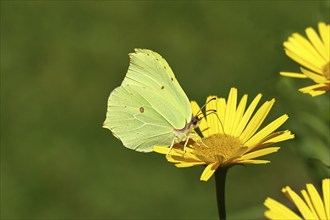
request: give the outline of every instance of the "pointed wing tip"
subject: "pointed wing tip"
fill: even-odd
[[[134,52],[130,53],[129,52],[129,57],[136,56],[134,55],[141,54],[148,54],[146,55],[152,54],[154,56],[159,57],[157,56],[162,57],[159,53],[154,51],[150,49],[142,48],[134,48]]]

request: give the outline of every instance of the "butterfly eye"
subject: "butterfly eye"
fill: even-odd
[[[191,123],[194,125],[198,125],[196,124],[200,121],[199,120],[197,116],[195,117],[193,117],[191,121]]]

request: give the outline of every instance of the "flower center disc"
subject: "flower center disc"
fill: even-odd
[[[226,160],[230,158],[239,148],[244,147],[244,146],[238,138],[222,134],[215,134],[208,137],[202,139],[203,143],[197,142],[193,145],[194,153],[196,156],[198,155],[203,157],[211,161],[217,161],[218,156],[222,156]]]

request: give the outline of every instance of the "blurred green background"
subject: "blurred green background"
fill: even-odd
[[[268,165],[236,166],[229,170],[227,181],[227,210],[229,219],[250,219],[263,218],[263,201],[270,196],[282,202],[287,201],[280,191],[282,187],[289,185],[296,190],[303,188],[306,182],[317,183],[330,172],[321,163],[329,164],[329,94],[314,98],[297,92],[298,88],[312,83],[308,80],[300,80],[278,76],[280,71],[298,71],[300,67],[285,55],[282,44],[292,32],[304,33],[305,28],[311,26],[316,28],[319,21],[329,22],[329,1],[210,1],[206,2],[144,1],[1,1],[1,219],[217,219],[214,179],[204,182],[198,181],[203,167],[179,169],[167,162],[163,156],[153,153],[145,154],[126,149],[108,130],[101,128],[105,116],[108,94],[123,81],[129,63],[128,54],[135,48],[148,48],[159,52],[169,63],[189,98],[203,104],[208,95],[227,97],[230,87],[237,87],[240,95],[249,94],[250,100],[258,93],[264,93],[263,102],[274,97],[277,101],[268,118],[268,122],[286,113],[291,117],[281,130],[289,129],[297,135],[294,140],[275,145],[283,148],[277,153],[263,158],[273,161]]]

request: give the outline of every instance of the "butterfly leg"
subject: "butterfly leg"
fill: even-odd
[[[208,148],[208,146],[201,140],[203,139],[199,137],[199,140],[196,141],[196,145],[197,143],[200,147],[201,145],[200,146],[199,142],[203,143],[201,144]]]
[[[166,156],[168,156],[170,153],[174,145],[175,137],[172,142],[168,152]]]
[[[188,143],[189,139],[188,137],[186,141],[185,142],[184,147],[183,151],[184,149],[183,157],[185,155],[186,151],[186,147]]]
[[[208,148],[208,146],[203,142],[201,137],[198,137],[200,136],[195,133],[191,133],[189,138],[196,138],[196,136],[199,140],[196,141],[196,145],[197,144],[200,146],[199,142],[201,142],[204,146]]]
[[[198,140],[206,147],[208,148],[208,146],[201,140],[203,139]]]

